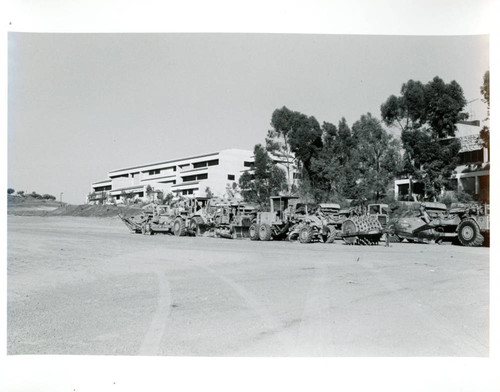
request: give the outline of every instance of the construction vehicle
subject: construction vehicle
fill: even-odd
[[[452,206],[451,210],[449,212],[449,216],[456,216],[455,220],[460,219],[456,229],[458,241],[464,246],[478,246],[485,245],[489,246],[490,232],[490,214],[489,203],[482,206],[478,205],[461,205],[457,204]]]
[[[340,205],[336,203],[322,203],[318,204],[318,212],[322,215],[326,217],[332,216],[338,214],[341,209]]]
[[[194,236],[203,236],[213,225],[213,200],[209,197],[196,197],[192,198],[187,198],[187,212],[186,221],[187,233]]]
[[[129,217],[120,214],[119,216],[121,219],[130,230],[135,233],[139,233],[139,235],[142,231],[143,226],[144,222],[145,222],[150,219],[147,213],[141,213],[140,215],[136,215]]]
[[[336,230],[334,224],[328,219],[328,214],[337,212],[341,207],[337,204],[322,204],[318,205],[300,202],[299,198],[295,196],[274,196],[270,198],[270,212],[258,212],[254,221],[249,228],[249,232],[251,240],[294,240],[298,239],[301,243],[320,242],[334,242]]]
[[[213,225],[212,230],[215,236],[226,238],[244,238],[249,237],[249,228],[256,217],[258,208],[256,205],[249,203],[236,202],[232,202],[218,203],[212,216]]]
[[[394,241],[399,242],[405,240],[410,243],[417,242],[423,243],[442,240],[446,237],[445,231],[435,230],[435,228],[426,226],[431,220],[445,218],[447,210],[446,205],[442,203],[426,202],[419,203],[415,202],[408,205],[410,209],[404,213],[400,218],[392,220],[390,225],[393,232],[393,237]],[[453,230],[449,230],[447,234],[455,236]]]
[[[331,203],[332,204],[320,204],[319,213],[326,219],[325,223],[329,233],[326,242],[332,242],[336,239],[343,240],[346,244],[353,245],[375,245],[379,243],[384,232],[384,227],[387,223],[388,219],[388,204],[369,204],[366,209],[360,206],[341,209],[340,205]]]
[[[342,234],[342,227],[343,223],[348,217],[352,215],[352,208],[347,208],[341,209],[337,203],[338,208],[332,208],[324,209],[320,207],[321,212],[328,222],[328,226],[335,230],[336,235],[335,239],[342,239],[341,232]]]
[[[259,226],[259,239],[268,238],[269,226],[271,230],[271,238],[276,239],[286,238],[293,240],[298,238],[301,243],[320,242],[333,243],[336,238],[344,240],[347,245],[374,245],[378,244],[384,232],[379,220],[387,210],[382,209],[388,205],[371,205],[380,207],[371,209],[378,212],[376,216],[368,214],[367,209],[357,208],[341,209],[337,203],[324,203],[317,205],[302,203],[296,199],[292,200],[275,197],[271,199],[271,213],[263,213],[263,217],[278,218],[271,223],[265,222]],[[283,209],[283,213],[273,213],[273,211]]]
[[[335,240],[336,230],[334,225],[329,221],[329,215],[337,212],[341,207],[337,204],[329,204],[323,203],[318,205],[304,204],[299,204],[296,205],[295,218],[296,223],[290,230],[288,237],[289,240],[294,240],[298,238],[301,243],[320,242],[333,243]]]
[[[345,243],[349,245],[376,245],[380,242],[381,238],[384,233],[381,225],[378,219],[372,216],[365,214],[361,214],[359,215],[354,213],[343,221],[342,226],[342,231],[341,236]]]
[[[175,199],[169,204],[158,204],[152,203],[144,207],[144,212],[137,216],[128,217],[120,216],[122,220],[133,232],[148,235],[152,235],[158,233],[169,233],[178,236],[183,236],[187,235],[186,223],[189,213],[185,199]]]
[[[419,209],[413,208],[406,212],[402,217],[391,222],[391,226],[398,241],[417,242],[424,243],[449,241],[453,243],[458,243],[464,246],[480,246],[489,242],[490,220],[489,205],[482,206],[475,204],[466,204],[456,203],[448,210],[445,204],[441,203],[423,202],[415,205]]]
[[[383,229],[386,229],[388,225],[389,217],[389,205],[387,204],[368,204],[367,207],[367,214],[370,216],[376,217],[376,218],[380,223]]]
[[[286,238],[291,227],[296,223],[294,220],[295,208],[298,202],[299,198],[295,196],[272,196],[270,199],[270,212],[265,212],[261,211],[257,213],[254,222],[250,225],[249,230],[250,239],[255,240],[269,241],[270,240],[282,240]]]

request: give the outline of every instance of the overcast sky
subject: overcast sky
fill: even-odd
[[[461,85],[468,101],[474,100],[467,109],[476,118],[483,119],[487,113],[479,91],[484,72],[489,68],[488,36],[419,36],[219,34],[84,34],[10,33],[8,37],[8,186],[14,189],[59,195],[63,192],[63,200],[72,203],[83,203],[92,182],[106,179],[108,171],[127,166],[164,160],[230,148],[252,149],[256,143],[264,143],[273,110],[284,106],[335,124],[344,116],[351,126],[363,114],[369,112],[380,119],[380,105],[392,94],[398,94],[403,83],[411,79],[427,82],[437,75],[447,82],[455,80]]]

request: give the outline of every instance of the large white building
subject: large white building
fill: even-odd
[[[460,190],[469,194],[479,201],[485,202],[489,202],[489,176],[490,172],[489,153],[488,149],[482,146],[481,140],[479,137],[481,127],[480,122],[476,121],[467,121],[457,124],[457,129],[455,137],[460,139],[461,144],[461,148],[459,153],[460,163],[456,169],[453,178],[456,183],[456,189]],[[397,200],[408,199],[409,195],[409,178],[395,180],[395,197]],[[419,184],[413,183],[413,192],[418,193]]]
[[[237,183],[242,173],[252,167],[254,163],[253,152],[239,149],[228,149],[212,153],[123,168],[108,172],[108,179],[92,183],[92,191],[87,198],[88,203],[120,202],[125,195],[129,198],[145,198],[148,185],[156,191],[160,191],[166,194],[182,195],[205,196],[208,187],[214,195],[221,196],[225,195],[227,184]]]

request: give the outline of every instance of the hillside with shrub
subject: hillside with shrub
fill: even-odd
[[[93,217],[111,217],[121,215],[131,215],[140,211],[140,206],[92,205],[73,205],[57,201],[55,197],[50,195],[41,195],[35,192],[28,194],[22,192],[15,194],[8,192],[8,200],[7,211],[8,215],[27,216],[70,216]]]

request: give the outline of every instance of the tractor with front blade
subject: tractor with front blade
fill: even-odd
[[[217,237],[237,239],[238,238],[245,238],[249,236],[249,230],[252,223],[256,218],[258,207],[250,203],[236,202],[226,202],[224,203],[219,203],[213,207],[215,210],[212,216],[213,228],[213,232]]]

